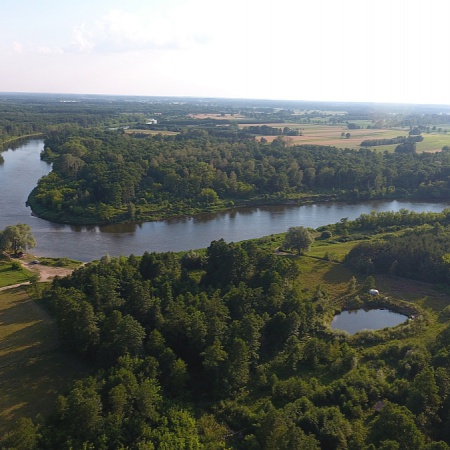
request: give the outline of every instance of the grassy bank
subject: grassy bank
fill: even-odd
[[[32,276],[32,273],[21,266],[19,262],[12,260],[8,258],[3,255],[0,255],[0,288],[7,286],[12,285],[23,283],[30,281],[30,277]]]
[[[15,137],[0,141],[0,152],[7,149],[4,146],[10,143],[27,139],[38,138],[42,137],[45,135],[42,133],[35,133],[31,134],[20,136]]]

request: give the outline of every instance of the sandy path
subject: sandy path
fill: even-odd
[[[10,285],[2,287],[0,287],[0,292],[3,291],[16,288],[22,286],[32,284],[29,282],[25,282],[23,283]]]
[[[39,275],[39,282],[45,282],[53,280],[56,276],[63,277],[71,274],[74,269],[70,269],[59,267],[54,267],[46,266],[39,264],[35,264],[31,265],[31,264],[25,262],[21,262],[22,266],[28,270]]]
[[[13,258],[15,261],[19,261],[23,268],[35,274],[39,275],[38,282],[47,282],[51,281],[56,277],[64,277],[71,274],[75,269],[71,268],[57,267],[47,266],[39,263],[35,264],[30,263],[31,258],[35,259],[36,257],[32,255],[28,254],[27,260],[21,260]],[[29,285],[31,282],[25,282],[23,283],[5,286],[0,288],[0,292],[8,289],[12,289],[20,286]],[[85,264],[84,263],[79,265],[80,267]],[[8,255],[5,253],[6,256],[10,256]]]

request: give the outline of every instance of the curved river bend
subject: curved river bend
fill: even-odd
[[[51,171],[50,165],[40,160],[40,153],[43,148],[43,141],[38,139],[29,141],[14,150],[10,149],[2,153],[4,163],[0,167],[0,229],[19,223],[26,223],[30,225],[37,244],[32,253],[40,256],[66,257],[86,262],[99,258],[107,253],[112,256],[136,254],[141,255],[146,251],[179,251],[207,247],[211,241],[223,238],[229,243],[284,232],[290,227],[300,225],[313,228],[340,221],[344,217],[352,220],[364,213],[368,213],[373,210],[380,211],[407,209],[419,212],[424,211],[438,212],[450,206],[450,202],[431,203],[403,201],[370,201],[356,204],[332,203],[314,205],[265,207],[236,209],[229,211],[140,224],[124,224],[88,227],[71,226],[52,223],[32,216],[30,208],[25,205],[28,195],[35,186],[39,178]]]

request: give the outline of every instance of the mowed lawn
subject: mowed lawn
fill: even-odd
[[[51,319],[29,296],[26,288],[21,287],[0,292],[0,435],[9,429],[19,417],[26,417],[35,418],[37,414],[48,415],[54,407],[57,396],[65,391],[74,380],[86,372],[82,365],[76,360],[59,350],[56,327]]]
[[[11,285],[28,282],[32,273],[26,270],[21,267],[17,268],[17,269],[13,267],[13,262],[2,255],[0,255],[0,288]]]

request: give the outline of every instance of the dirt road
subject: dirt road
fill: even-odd
[[[40,264],[30,264],[25,262],[21,262],[22,266],[28,270],[39,275],[39,281],[44,282],[53,280],[56,276],[63,277],[69,275],[73,272],[73,269],[69,269],[60,267],[55,267],[47,266]]]

